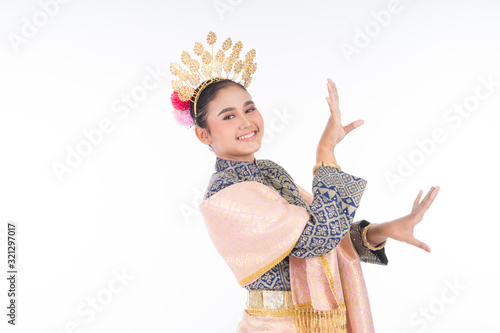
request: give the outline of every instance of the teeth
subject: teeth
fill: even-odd
[[[245,139],[253,136],[254,134],[255,136],[255,132],[253,132],[249,134],[244,136],[239,137],[238,139]]]

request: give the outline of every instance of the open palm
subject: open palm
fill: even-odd
[[[429,252],[430,252],[430,248],[428,245],[414,237],[414,228],[422,220],[425,213],[432,203],[440,190],[439,186],[431,188],[423,200],[420,203],[420,199],[423,192],[420,190],[413,204],[411,213],[401,218],[390,222],[391,226],[388,237],[411,244]]]
[[[327,84],[329,95],[326,99],[330,109],[331,115],[327,126],[331,127],[329,132],[331,132],[331,136],[329,142],[333,147],[337,145],[347,134],[364,123],[364,120],[359,119],[345,126],[341,125],[341,115],[339,107],[339,99],[337,89],[335,83],[329,77]]]

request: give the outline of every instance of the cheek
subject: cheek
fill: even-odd
[[[262,129],[264,125],[264,121],[262,115],[258,112],[257,112],[254,119],[254,122]]]
[[[217,137],[222,137],[231,136],[234,130],[233,129],[234,125],[229,121],[220,120],[218,121],[213,122],[213,127],[211,127],[212,131],[212,136]]]

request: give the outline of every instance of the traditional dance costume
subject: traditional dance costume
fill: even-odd
[[[365,220],[352,222],[367,182],[363,179],[344,172],[334,163],[326,161],[316,165],[313,172],[312,194],[296,184],[286,170],[271,160],[231,161],[217,157],[214,174],[211,178],[203,200],[199,207],[214,246],[227,263],[241,286],[248,290],[247,306],[243,313],[243,319],[237,327],[237,332],[374,332],[369,301],[360,262],[388,265],[385,253],[385,241],[374,248],[366,241],[366,233],[371,224]],[[254,62],[255,48],[246,53],[244,61],[238,60],[242,47],[241,40],[234,44],[228,37],[214,56],[213,46],[217,38],[213,32],[208,33],[207,42],[212,48],[211,52],[205,50],[201,43],[195,42],[194,53],[201,58],[201,63],[184,50],[181,59],[188,70],[173,62],[169,70],[178,78],[172,81],[173,92],[171,96],[174,117],[179,124],[193,128],[196,124],[198,99],[204,89],[212,83],[223,80],[236,81],[240,74],[244,88],[249,86],[257,66]],[[227,58],[224,53],[232,47],[232,52]]]

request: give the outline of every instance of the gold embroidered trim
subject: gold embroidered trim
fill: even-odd
[[[337,297],[335,290],[333,277],[327,260],[325,256],[326,255],[323,255],[319,257],[327,275],[329,282],[331,288],[337,303],[340,303],[338,298]]]
[[[250,315],[259,316],[284,317],[293,317],[295,326],[298,333],[319,333],[323,332],[330,333],[347,333],[346,328],[347,319],[346,314],[346,306],[344,302],[339,304],[339,308],[330,310],[319,310],[313,309],[311,302],[299,304],[295,305],[294,304],[293,309],[280,309],[258,308],[247,306],[246,310]],[[290,291],[285,291],[286,293]]]
[[[240,286],[243,286],[254,280],[276,265],[281,261],[287,256],[288,256],[295,246],[295,243],[291,248],[278,258],[276,260],[259,270],[247,277],[239,281],[238,282]]]
[[[314,333],[318,332],[325,333],[346,333],[346,308],[344,303],[341,303],[339,308],[331,310],[322,311],[311,308],[299,309],[298,306],[295,310],[294,322],[299,333]]]
[[[263,316],[284,317],[294,317],[295,311],[294,309],[267,309],[255,308],[247,307],[247,311],[250,315]]]
[[[307,303],[303,303],[295,305],[294,306],[295,310],[300,309],[313,309],[311,301]],[[339,304],[339,308],[345,308],[345,304],[346,303],[342,302]]]
[[[332,166],[336,168],[340,171],[341,171],[341,169],[339,165],[333,162],[323,161],[321,161],[317,163],[316,164],[313,168],[313,177],[315,174],[315,172],[318,167],[323,166]]]
[[[312,308],[312,304],[309,302],[307,303],[305,303],[294,305],[295,309],[299,309]]]

